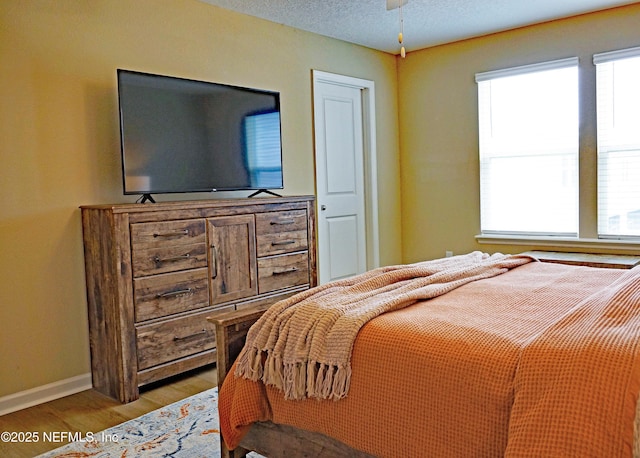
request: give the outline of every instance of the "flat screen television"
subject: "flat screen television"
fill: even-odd
[[[280,110],[280,98],[277,92],[150,74],[119,69],[117,73],[123,181],[124,194],[142,194],[143,201],[152,200],[151,194],[223,191],[236,190],[267,190],[283,188]]]

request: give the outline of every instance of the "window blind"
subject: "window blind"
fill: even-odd
[[[479,114],[479,132],[481,227],[482,233],[571,236],[578,236],[578,131],[579,125],[578,58],[570,58],[555,61],[477,74]]]
[[[600,238],[608,238],[623,239],[640,237],[640,48],[632,48],[594,55],[593,61],[596,66],[597,92],[598,152],[598,234]]]

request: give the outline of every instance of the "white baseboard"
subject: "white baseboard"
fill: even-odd
[[[87,373],[34,388],[6,396],[0,398],[0,416],[36,405],[77,393],[92,388],[92,382],[91,373]]]

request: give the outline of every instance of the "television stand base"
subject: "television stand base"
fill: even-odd
[[[137,202],[143,204],[147,202],[148,201],[151,203],[156,203],[153,197],[148,193],[144,193],[141,197]]]
[[[269,190],[265,189],[261,189],[257,191],[248,196],[248,198],[251,198],[263,193],[269,194],[276,197],[282,197],[282,196]]]

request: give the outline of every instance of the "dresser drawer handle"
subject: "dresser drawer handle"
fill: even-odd
[[[203,330],[190,335],[184,336],[174,336],[173,339],[174,342],[184,340],[207,334],[207,330],[203,328]]]
[[[272,275],[276,276],[277,275],[281,275],[296,272],[299,270],[297,267],[293,267],[291,268],[277,271],[273,271],[272,274]]]
[[[163,293],[159,293],[155,296],[158,298],[167,298],[185,295],[189,294],[193,294],[193,290],[190,288],[186,288],[188,289],[185,289],[173,291]]]
[[[190,230],[186,229],[182,231],[178,231],[159,233],[153,233],[153,237],[155,238],[160,237],[168,237],[185,235],[189,235],[189,231]]]
[[[294,240],[283,240],[285,241],[280,241],[272,242],[271,246],[277,246],[294,244],[297,242]]]
[[[269,223],[272,225],[287,225],[294,224],[295,221],[292,219],[288,219],[290,220],[286,220],[272,221]]]
[[[180,260],[189,259],[190,257],[190,253],[185,253],[187,254],[171,257],[165,258],[161,258],[157,256],[154,259],[155,263],[158,264],[166,262],[176,261]]]

